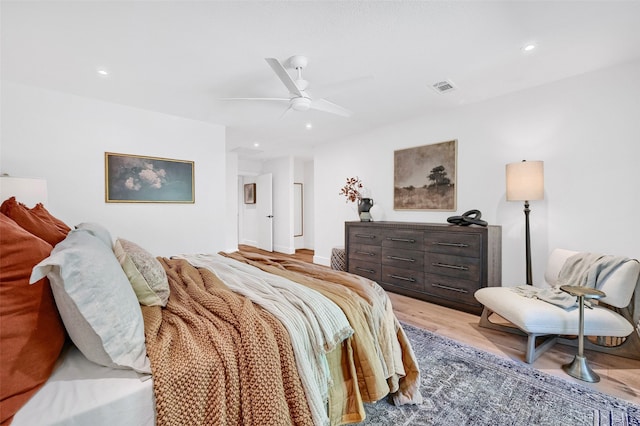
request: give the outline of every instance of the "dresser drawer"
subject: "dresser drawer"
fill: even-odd
[[[382,267],[380,263],[367,262],[359,260],[355,260],[350,257],[349,260],[348,272],[370,279],[374,281],[379,282],[381,277],[381,267]]]
[[[423,250],[424,231],[411,229],[385,229],[380,231],[382,242],[382,246],[410,250]]]
[[[465,257],[451,255],[431,253],[426,252],[425,255],[425,272],[435,274],[448,276],[468,280],[479,281],[481,277],[481,261],[479,258]]]
[[[470,234],[455,232],[428,232],[424,240],[424,250],[429,252],[455,255],[471,257],[479,257],[481,253],[481,235],[477,234]]]
[[[417,271],[404,268],[400,268],[386,265],[382,265],[382,275],[381,280],[382,282],[391,284],[398,287],[415,291],[424,291],[423,281],[424,283],[424,273],[421,271]]]
[[[477,282],[458,279],[441,275],[425,274],[424,283],[424,291],[429,294],[439,297],[471,305],[479,305],[474,296],[475,291],[481,288]]]
[[[351,227],[348,231],[349,240],[349,244],[379,245],[381,245],[381,241],[382,239],[378,231],[377,233],[375,228],[370,230],[365,227]]]
[[[381,259],[381,246],[358,244],[352,244],[349,253],[349,261],[358,260],[368,262],[372,262],[379,263]]]
[[[383,265],[387,265],[395,267],[422,271],[424,268],[424,252],[420,251],[399,249],[396,248],[382,247],[382,255],[381,257]]]

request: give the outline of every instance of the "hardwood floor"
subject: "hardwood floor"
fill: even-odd
[[[388,292],[397,317],[401,321],[436,333],[485,351],[523,363],[526,342],[526,337],[509,333],[478,327],[479,316],[474,315],[396,294]],[[631,402],[640,405],[640,361],[586,350],[585,354],[591,367],[601,378],[601,382],[593,384],[581,381],[568,376],[562,369],[562,365],[571,362],[577,348],[557,344],[539,357],[531,366],[565,380],[572,381]],[[292,257],[312,263],[313,250],[299,250]],[[260,252],[260,250],[247,246],[240,246],[244,250]],[[271,255],[287,257],[285,254],[262,252]]]

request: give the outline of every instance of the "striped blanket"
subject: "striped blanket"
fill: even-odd
[[[422,397],[419,391],[420,373],[411,345],[393,311],[391,303],[385,291],[376,283],[365,278],[317,265],[290,259],[286,259],[242,251],[225,255],[236,260],[250,264],[271,274],[279,275],[304,286],[315,289],[338,305],[344,312],[355,331],[349,340],[353,350],[353,368],[357,375],[357,388],[351,389],[347,388],[348,384],[344,384],[342,391],[349,396],[341,400],[346,403],[341,407],[329,406],[335,410],[342,409],[341,423],[363,420],[358,415],[358,403],[376,401],[391,393],[395,405],[422,403]],[[349,370],[348,359],[344,358],[341,370]]]

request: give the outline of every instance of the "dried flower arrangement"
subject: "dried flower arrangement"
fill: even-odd
[[[339,195],[344,195],[346,198],[346,202],[359,202],[362,197],[362,195],[360,191],[363,187],[361,180],[357,177],[346,178],[346,184],[340,191]]]

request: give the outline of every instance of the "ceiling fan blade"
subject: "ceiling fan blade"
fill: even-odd
[[[281,114],[280,119],[283,119],[293,108],[290,106]]]
[[[297,95],[295,96],[303,97],[304,95],[297,86],[294,81],[286,70],[278,60],[274,58],[264,58],[271,67],[279,78],[286,86],[290,93]]]
[[[319,99],[315,100],[312,100],[310,107],[312,109],[335,114],[345,117],[349,117],[352,115],[352,111],[333,103],[328,101],[324,99]]]
[[[291,100],[288,98],[253,98],[245,97],[243,98],[218,98],[218,100],[226,100],[224,101],[233,100],[247,100],[266,101],[285,101],[289,102]]]

